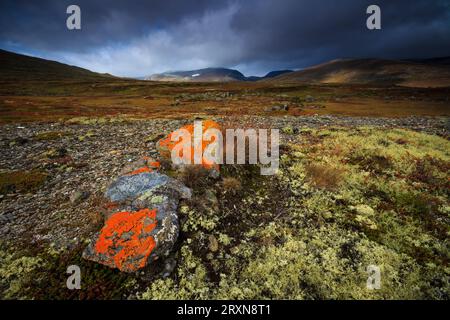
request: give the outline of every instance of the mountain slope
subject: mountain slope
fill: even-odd
[[[278,70],[269,72],[264,76],[252,76],[246,77],[246,81],[257,81],[275,77],[280,75],[288,73],[293,72],[292,70]]]
[[[450,65],[450,56],[448,57],[439,57],[428,59],[413,59],[407,61],[422,63],[430,64],[435,65]]]
[[[256,81],[274,77],[291,72],[293,70],[284,70],[272,71],[262,77],[252,76],[247,77],[237,70],[224,68],[204,68],[206,69],[201,69],[186,71],[165,72],[158,74],[154,74],[145,78],[145,80],[162,81],[187,82],[218,82],[241,81]]]
[[[319,83],[346,84],[368,84],[391,85],[399,85],[413,87],[443,87],[450,86],[450,66],[440,62],[446,59],[440,58],[438,63],[433,63],[431,58],[425,62],[396,60],[370,59],[344,59],[336,60],[308,68],[303,70],[281,75],[265,81],[284,82]]]
[[[203,69],[200,69],[188,71],[183,71],[167,72],[159,74],[154,74],[146,78],[146,80],[163,81],[188,82],[220,82],[237,81],[241,81],[245,80],[245,76],[237,70],[222,68],[207,68]]]
[[[3,50],[0,49],[0,67],[1,81],[34,80],[44,80],[48,81],[57,80],[94,80],[109,79],[114,78],[110,75],[96,73],[82,68],[61,63],[54,61],[23,55]]]
[[[293,70],[279,70],[275,71],[272,71],[268,73],[263,77],[264,79],[277,77],[278,76],[289,73],[294,72]]]

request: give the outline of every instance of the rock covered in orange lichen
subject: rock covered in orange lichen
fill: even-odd
[[[156,169],[161,167],[159,166],[161,166],[159,161],[152,161],[150,162],[149,163],[149,167]]]
[[[194,124],[189,124],[171,133],[166,137],[158,141],[157,148],[161,156],[170,159],[172,156],[172,150],[179,144],[181,139],[175,139],[175,133],[179,130],[185,130],[191,135],[191,140],[189,144],[190,154],[189,156],[185,155],[181,150],[177,156],[185,160],[190,164],[194,164],[194,156],[195,152],[194,141]],[[216,129],[221,131],[221,127],[218,123],[211,120],[205,120],[201,122],[202,127],[201,152],[202,156],[204,152],[210,144],[214,143],[214,138],[210,141],[204,138],[204,133],[209,129]],[[201,159],[201,165],[208,169],[214,169],[219,172],[219,165],[215,163],[203,155]]]
[[[136,161],[128,163],[128,164],[124,166],[120,172],[120,175],[133,175],[145,172],[151,172],[154,170],[158,170],[160,167],[160,162],[157,161],[150,157],[146,156],[145,156],[140,159]]]
[[[105,195],[105,205],[103,206],[106,219],[104,227],[94,237],[83,253],[83,258],[103,264],[127,272],[133,272],[146,267],[154,260],[169,255],[177,239],[179,227],[177,212],[178,203],[180,198],[190,198],[191,190],[175,180],[161,173],[150,170],[138,170],[121,176],[109,186]]]
[[[111,267],[117,267],[120,271],[133,272],[145,266],[155,246],[155,241],[153,232],[157,226],[156,217],[157,210],[144,209],[134,212],[118,212],[112,215],[105,223],[93,248],[100,262]]]
[[[134,175],[146,172],[152,172],[153,170],[148,167],[144,166],[145,167],[142,167],[138,169],[134,170],[129,173],[126,174],[128,175]]]

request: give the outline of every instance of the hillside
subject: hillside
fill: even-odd
[[[415,62],[424,63],[428,64],[441,65],[450,65],[450,56],[448,57],[439,57],[428,59],[412,59],[408,61]]]
[[[291,70],[278,70],[276,71],[272,71],[266,74],[263,78],[273,78],[281,75],[291,73],[295,71]]]
[[[259,76],[249,76],[247,77],[237,70],[224,68],[207,68],[195,70],[185,71],[166,72],[158,74],[154,74],[148,77],[144,78],[146,80],[180,82],[218,82],[241,81],[257,81],[274,77],[294,71],[290,70],[282,70],[272,71],[261,77]]]
[[[114,77],[107,74],[100,74],[82,68],[61,63],[54,61],[23,55],[3,50],[0,49],[0,66],[1,80],[5,82],[10,81],[43,80],[49,81],[58,80],[93,80],[110,79]]]
[[[154,74],[146,78],[146,80],[161,81],[188,82],[221,82],[238,81],[242,81],[246,79],[244,75],[240,72],[236,70],[224,68],[204,68],[206,69],[201,69],[186,71],[181,71],[167,72],[158,74]]]
[[[266,80],[267,81],[294,83],[310,83],[355,84],[397,85],[412,87],[445,87],[450,86],[450,65],[441,62],[447,59],[441,58],[435,61],[431,59],[420,61],[386,60],[380,59],[343,59],[335,60],[302,70],[285,74]]]

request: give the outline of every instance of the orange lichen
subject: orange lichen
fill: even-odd
[[[134,175],[146,172],[152,172],[153,170],[147,167],[142,167],[140,168],[135,170],[127,174],[128,175]]]
[[[174,148],[179,142],[177,141],[172,141],[172,137],[174,133],[173,131],[165,138],[159,141],[160,151],[161,155],[168,158],[171,157],[171,153]],[[201,149],[202,155],[205,150],[210,144],[215,142],[215,138],[211,141],[205,140],[203,138],[203,134],[209,129],[221,129],[219,124],[211,120],[202,121],[202,142]],[[191,141],[190,148],[191,150],[190,155],[189,162],[193,164],[194,162],[194,145],[193,141],[194,135],[194,125],[190,124],[180,128],[188,131],[191,135]],[[219,166],[205,157],[202,157],[201,165],[208,169],[214,168],[218,171]],[[185,156],[181,150],[178,157],[182,158]]]
[[[155,168],[159,168],[160,166],[160,162],[156,161],[152,161],[154,162],[150,162],[149,166]]]
[[[104,264],[116,267],[122,271],[134,271],[145,266],[147,260],[154,248],[156,243],[153,237],[148,234],[155,229],[157,224],[156,219],[157,210],[144,209],[134,212],[119,212],[112,215],[106,222],[100,233],[99,237],[94,248],[97,253],[106,255],[107,259]]]

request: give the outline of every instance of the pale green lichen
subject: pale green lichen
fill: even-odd
[[[224,245],[230,245],[233,239],[226,234],[220,233],[219,236],[218,241]]]
[[[16,298],[18,296],[22,298],[28,298],[21,295],[21,291],[24,290],[24,285],[29,283],[34,271],[43,264],[43,260],[39,257],[17,256],[11,253],[0,251],[0,284],[1,296],[6,299]]]
[[[213,210],[203,211],[196,210],[192,209],[187,206],[182,206],[180,210],[182,214],[187,216],[187,220],[182,227],[183,232],[196,231],[202,229],[209,231],[214,230],[216,226],[220,219]]]
[[[239,233],[230,233],[225,226],[215,223],[219,241],[222,233],[234,238],[228,247],[221,247],[215,255],[190,250],[189,256],[182,259],[177,271],[190,270],[193,281],[187,288],[183,278],[162,280],[142,294],[144,298],[174,298],[174,292],[182,292],[182,298],[246,299],[448,299],[450,295],[450,270],[446,264],[448,260],[448,207],[447,185],[450,142],[440,137],[400,129],[384,130],[363,127],[358,129],[338,128],[300,130],[299,143],[289,145],[290,151],[282,155],[280,173],[270,179],[280,182],[279,186],[261,183],[254,187],[251,194],[235,204],[240,207],[240,223],[252,226]],[[187,242],[186,246],[191,247],[203,239],[198,220],[202,217],[213,220],[218,214],[210,215],[205,211],[184,207],[181,211],[189,218],[183,230],[195,233],[195,241]],[[344,172],[337,188],[327,188],[328,178],[337,176],[319,176],[321,186],[314,185],[308,172],[310,163],[319,163],[323,168],[331,167]],[[373,290],[367,289],[368,265],[379,266],[381,273],[381,289]],[[276,193],[284,193],[275,206],[279,213],[267,206]],[[208,265],[216,275],[214,282],[205,272]],[[310,140],[302,141],[303,134]]]
[[[145,292],[137,297],[141,299],[205,299],[209,297],[210,291],[209,284],[207,280],[207,272],[200,259],[194,256],[191,250],[187,246],[183,246],[180,251],[181,253],[181,263],[177,270],[178,283],[176,283],[171,279],[160,279],[155,281]]]
[[[283,127],[281,131],[285,134],[290,135],[294,134],[294,129],[290,126],[285,126],[287,127]]]
[[[204,185],[193,190],[193,200],[181,202],[179,213],[181,231],[179,252],[174,253],[178,262],[173,273],[167,279],[155,278],[145,289],[132,293],[143,299],[450,299],[450,269],[448,265],[449,208],[448,187],[450,142],[444,138],[406,130],[367,128],[356,128],[301,129],[284,148],[279,174],[268,177],[253,174],[246,165],[228,173],[241,183],[242,189],[234,195],[224,191],[221,183],[211,182],[206,188],[214,191],[218,205],[213,211],[210,203],[204,199]],[[27,282],[19,275],[3,271],[7,277],[2,284],[3,291],[11,287],[8,296],[14,296]],[[381,289],[373,290],[367,289],[368,265],[379,266],[381,273]],[[14,264],[27,266],[30,277],[39,265],[26,254],[23,261],[11,256],[4,267],[9,271]],[[208,248],[210,234],[214,236],[220,244],[213,253]],[[322,171],[313,169],[310,164],[320,164],[316,168],[333,168],[325,175],[321,176]],[[159,199],[153,194],[148,194],[148,199]],[[333,175],[333,171],[346,172],[340,175]],[[120,290],[132,290],[125,285]],[[49,250],[51,256],[59,253]],[[131,287],[137,282],[129,281]]]
[[[158,204],[163,202],[165,198],[164,196],[158,195],[153,197],[152,197],[150,201],[153,204]]]

